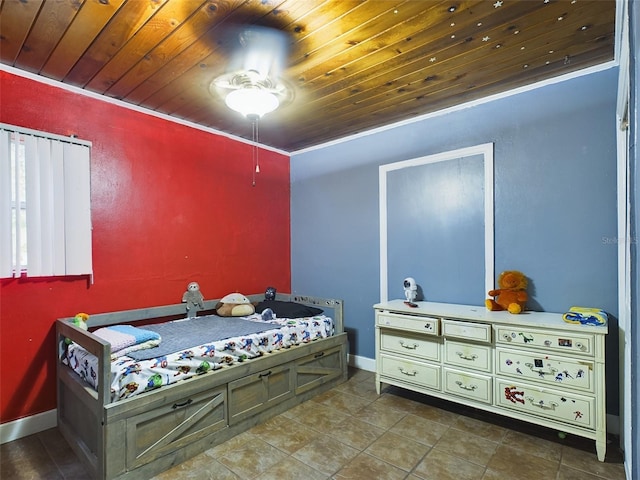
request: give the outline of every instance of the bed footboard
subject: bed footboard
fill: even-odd
[[[107,342],[73,325],[70,319],[59,319],[56,325],[58,348],[58,425],[63,435],[94,477],[100,479],[142,479],[149,478],[250,428],[255,425],[347,380],[347,337],[343,330],[342,301],[300,296],[279,295],[278,299],[293,301],[332,310],[336,332],[334,336],[271,353],[247,362],[239,363],[118,402],[110,403],[110,379],[110,348]],[[74,341],[99,358],[99,388],[97,393],[63,363],[66,347],[65,337]],[[183,304],[107,314],[91,315],[89,327],[153,319],[185,313]],[[204,305],[211,310],[218,301],[213,300]],[[260,300],[261,296],[255,294],[250,300]]]
[[[109,381],[101,382],[97,392],[93,389],[65,364],[68,340],[80,345],[98,358],[99,371],[95,374],[102,379],[110,379],[110,347],[109,343],[77,327],[68,319],[56,321],[57,361],[57,424],[61,432],[79,458],[83,460],[90,473],[99,478],[100,464],[103,463],[102,454],[105,450],[103,442],[104,406],[110,402]]]

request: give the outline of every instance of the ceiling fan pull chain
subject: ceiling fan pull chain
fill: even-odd
[[[252,135],[254,143],[252,151],[253,162],[254,168],[253,175],[252,186],[256,186],[256,174],[260,173],[259,160],[258,137],[258,118],[252,118]]]
[[[260,173],[260,152],[258,134],[258,120],[256,120],[254,124],[256,131],[256,173]]]

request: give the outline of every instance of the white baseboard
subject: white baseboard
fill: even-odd
[[[348,365],[352,367],[357,368],[368,371],[375,372],[375,359],[370,359],[370,358],[352,355],[349,355],[348,361]]]
[[[26,417],[10,422],[0,424],[0,444],[7,443],[57,426],[57,409]]]

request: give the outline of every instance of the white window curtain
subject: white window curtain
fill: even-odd
[[[24,272],[30,277],[92,274],[90,194],[90,142],[0,124],[0,278],[20,276]],[[19,171],[24,167],[24,175]],[[24,222],[19,222],[22,214]]]

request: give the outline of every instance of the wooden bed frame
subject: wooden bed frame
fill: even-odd
[[[147,479],[176,465],[346,380],[347,376],[347,336],[344,330],[342,301],[305,296],[278,294],[277,300],[290,301],[321,308],[334,319],[335,336],[277,351],[246,362],[238,363],[117,402],[111,403],[110,382],[102,380],[110,378],[110,345],[100,338],[73,325],[72,318],[58,319],[56,323],[57,355],[57,420],[60,431],[93,476],[99,479]],[[91,315],[88,322],[89,328],[125,323],[185,318],[185,303],[173,305]],[[97,357],[99,362],[99,388],[97,392],[62,362],[65,349],[65,338],[69,338]],[[202,313],[213,313],[218,300],[208,300]],[[251,301],[264,300],[264,294],[248,296]]]

